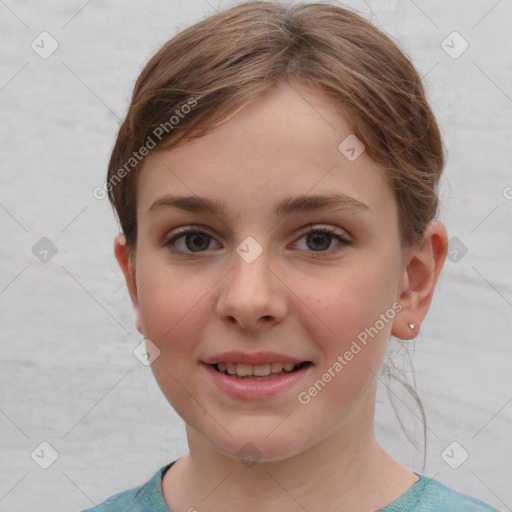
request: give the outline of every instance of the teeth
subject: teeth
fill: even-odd
[[[251,365],[240,363],[236,364],[232,363],[218,363],[218,368],[220,372],[232,375],[237,375],[241,377],[250,376],[256,376],[261,377],[270,375],[272,373],[278,374],[284,372],[291,372],[297,364],[293,363],[277,363],[258,365]]]

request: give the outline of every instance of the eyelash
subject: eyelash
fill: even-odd
[[[174,247],[175,242],[187,234],[202,234],[212,239],[214,237],[203,231],[200,227],[190,226],[177,229],[171,238],[166,238],[161,244],[171,252],[177,254],[186,258],[193,259],[200,257],[205,251],[195,252],[186,252]],[[344,246],[349,246],[352,242],[341,235],[332,227],[327,226],[319,228],[317,227],[311,226],[308,231],[302,233],[299,238],[300,239],[308,235],[313,234],[321,233],[329,235],[340,242],[341,248],[335,249],[329,249],[322,251],[308,251],[313,258],[322,258],[324,254],[328,254],[342,250],[343,250]]]

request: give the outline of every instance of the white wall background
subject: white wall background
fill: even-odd
[[[118,229],[107,200],[95,200],[91,190],[104,182],[107,163],[118,125],[125,113],[134,83],[146,60],[174,33],[233,2],[210,0],[158,0],[150,2],[100,0],[60,1],[0,0],[0,142],[0,324],[2,329],[0,365],[0,510],[25,511],[80,510],[149,479],[158,468],[188,452],[183,423],[167,403],[149,372],[131,353],[140,342],[124,282],[113,255],[113,239]],[[512,452],[512,199],[512,86],[512,2],[508,0],[379,0],[365,2],[349,0],[344,4],[356,9],[400,41],[426,79],[429,95],[443,131],[450,156],[442,186],[442,220],[468,251],[462,258],[447,262],[430,312],[415,343],[410,343],[418,388],[427,413],[429,439],[427,465],[423,470],[421,452],[406,440],[382,385],[377,410],[377,435],[386,448],[403,463],[458,490],[476,496],[502,510],[512,510],[511,468]],[[470,455],[458,469],[452,469],[440,454],[454,440]],[[441,42],[455,30],[470,44],[459,58],[449,57]],[[58,49],[45,60],[30,47],[33,40],[42,47],[40,32],[47,31],[58,43]],[[32,251],[43,236],[51,240],[58,252],[43,263]],[[48,441],[59,457],[47,470],[35,463],[51,462],[51,450],[39,443]],[[460,40],[449,41],[454,53],[462,48]],[[396,402],[406,420],[414,415]],[[459,461],[464,454],[457,445],[452,455]],[[413,425],[421,449],[421,429]],[[52,48],[47,38],[40,52]]]

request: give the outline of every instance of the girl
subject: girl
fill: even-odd
[[[496,509],[402,466],[376,443],[373,424],[377,376],[390,335],[406,340],[415,338],[428,311],[446,255],[447,232],[437,219],[437,186],[444,164],[442,141],[418,74],[408,59],[388,37],[358,15],[339,7],[321,3],[286,6],[271,2],[249,2],[230,9],[188,28],[163,46],[142,71],[112,153],[105,188],[119,218],[123,233],[115,239],[115,254],[125,276],[136,315],[136,326],[147,342],[145,355],[166,398],[185,422],[190,453],[159,470],[147,484],[114,496],[96,508],[103,511],[294,511],[323,512],[418,511],[479,511]]]

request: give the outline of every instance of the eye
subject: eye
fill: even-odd
[[[215,239],[197,226],[187,226],[174,231],[172,236],[163,240],[162,245],[167,248],[173,253],[186,257],[193,258],[211,248],[211,243]],[[335,229],[329,226],[323,227],[312,227],[299,238],[296,245],[304,238],[306,247],[299,247],[299,250],[309,252],[314,257],[322,257],[324,253],[330,253],[341,250],[346,246],[352,243]],[[333,241],[337,241],[337,248],[333,249],[330,247]]]
[[[334,228],[327,226],[323,227],[312,227],[304,234],[300,238],[296,243],[297,245],[303,238],[305,241],[306,248],[299,248],[304,251],[312,252],[314,257],[322,257],[322,253],[333,253],[331,252],[342,250],[344,246],[350,245],[351,241],[346,238]],[[332,249],[331,246],[333,240],[338,242],[337,249]]]
[[[212,241],[214,240],[213,237],[203,231],[197,227],[189,226],[174,231],[174,236],[163,241],[163,245],[168,248],[171,252],[188,257],[194,257],[194,253],[199,253],[203,252],[209,248]]]

